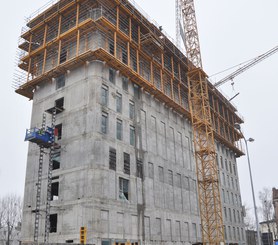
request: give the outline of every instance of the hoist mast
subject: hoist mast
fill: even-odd
[[[182,16],[183,25],[185,37],[185,45],[188,61],[188,71],[187,75],[189,92],[190,109],[194,140],[195,155],[198,189],[203,244],[214,245],[224,244],[224,233],[221,201],[220,197],[218,173],[216,162],[216,154],[214,136],[211,117],[207,81],[207,76],[202,69],[202,65],[200,47],[196,20],[195,9],[193,0],[179,0]]]

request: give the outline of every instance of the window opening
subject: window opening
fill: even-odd
[[[184,179],[184,187],[188,192],[190,190],[189,181],[189,177],[185,176]]]
[[[129,200],[129,196],[128,192],[129,188],[129,180],[125,179],[120,177],[119,180],[119,197],[120,199]]]
[[[163,167],[158,166],[160,167],[158,167],[159,173],[159,180],[160,182],[164,182],[164,178]]]
[[[153,179],[154,177],[154,168],[153,163],[149,162],[148,165],[149,178]]]
[[[233,164],[233,169],[235,177],[237,175],[236,168],[235,164]]]
[[[57,214],[50,214],[50,219],[49,217],[50,221],[50,233],[56,233],[57,231]]]
[[[124,152],[124,173],[126,174],[130,174],[130,155],[129,154]]]
[[[56,100],[55,101],[56,114],[58,114],[62,112],[63,112],[64,108],[64,97],[61,98]]]
[[[178,172],[176,178],[177,176],[177,182],[176,186],[179,188],[181,188],[182,187],[181,182],[181,174],[178,174]]]
[[[60,158],[61,154],[60,150],[56,150],[58,151],[54,151],[53,156],[53,170],[59,169],[60,167]]]
[[[134,97],[138,99],[140,99],[140,87],[136,84],[134,84]]]
[[[116,128],[116,137],[118,140],[122,140],[122,121],[119,119],[117,119]]]
[[[114,42],[111,40],[109,40],[109,50],[110,54],[114,55]]]
[[[115,84],[115,70],[111,68],[109,70],[109,81],[114,84]]]
[[[169,185],[173,185],[173,172],[170,170],[168,170],[168,183]]]
[[[58,200],[59,194],[59,182],[55,182],[51,184],[51,200]]]
[[[117,92],[116,99],[116,111],[119,113],[123,112],[122,111],[122,95],[118,93]]]
[[[116,149],[110,147],[109,152],[109,169],[116,170]]]
[[[124,77],[122,77],[122,89],[126,91],[128,91],[128,78]]]
[[[134,146],[135,146],[135,128],[132,126],[130,126],[130,144]]]
[[[132,121],[135,117],[135,106],[133,101],[130,101],[129,104],[129,116]]]
[[[57,89],[61,88],[65,86],[65,75],[64,74],[60,75],[60,76],[56,78],[56,89]]]
[[[62,124],[59,124],[55,126],[55,135],[59,141],[62,137]]]
[[[60,64],[64,63],[67,59],[67,50],[66,49],[62,49],[60,55]]]
[[[127,51],[125,47],[123,47],[122,50],[122,62],[125,64],[127,64]]]
[[[101,245],[110,245],[110,241],[106,240],[102,240],[101,243]]]
[[[103,106],[107,106],[108,104],[108,87],[104,85],[102,85],[101,92],[101,103]]]
[[[137,160],[137,172],[136,170],[137,174],[137,177],[142,178],[143,178],[143,165],[142,160],[138,159]]]
[[[103,134],[107,134],[108,130],[108,114],[106,112],[102,112],[101,125],[101,131]]]

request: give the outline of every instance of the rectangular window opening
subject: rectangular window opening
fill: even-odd
[[[135,106],[133,101],[129,101],[129,117],[132,121],[135,117]]]
[[[129,188],[129,180],[125,179],[120,177],[119,180],[119,198],[125,200],[129,200],[129,192],[128,194]]]
[[[122,95],[118,93],[117,92],[116,99],[116,111],[119,113],[123,112],[122,111]]]
[[[111,68],[109,70],[109,81],[114,84],[115,84],[115,70]]]
[[[113,55],[114,55],[114,49],[115,45],[114,47],[114,41],[113,40],[109,40],[109,53]]]
[[[122,62],[125,64],[129,63],[128,62],[127,55],[127,51],[125,47],[123,47],[122,52]]]
[[[64,97],[61,98],[56,100],[55,101],[56,114],[58,114],[62,112],[63,112],[64,108]]]
[[[137,176],[138,177],[142,179],[143,177],[143,165],[142,160],[138,159],[137,160],[137,166],[136,170]]]
[[[101,125],[101,131],[103,134],[107,134],[108,130],[108,114],[106,112],[102,112]]]
[[[136,146],[135,145],[135,127],[131,126],[130,127],[130,145]]]
[[[58,151],[54,151],[52,160],[53,166],[52,166],[53,168],[51,169],[56,170],[60,168],[60,158],[61,154],[60,150]]]
[[[177,172],[176,179],[176,185],[179,189],[180,188],[182,187],[181,180],[181,174],[178,174]]]
[[[101,92],[101,103],[103,106],[107,106],[108,104],[108,87],[106,85],[102,85]]]
[[[136,84],[134,84],[134,97],[138,99],[140,99],[140,87]]]
[[[57,220],[58,222],[57,217],[59,215],[55,214],[50,214],[50,219],[49,217],[50,225],[50,233],[56,233],[57,231]]]
[[[122,129],[123,131],[122,121],[119,119],[117,119],[116,126],[116,137],[118,140],[122,140]]]
[[[55,126],[55,132],[54,132],[56,137],[57,137],[58,140],[62,139],[62,124],[59,124]]]
[[[159,173],[159,181],[163,183],[164,181],[164,176],[163,167],[158,166],[160,167],[158,167]]]
[[[124,173],[126,174],[130,174],[130,155],[129,154],[124,152]]]
[[[61,61],[59,63],[61,64],[65,62],[67,59],[67,50],[63,48],[60,53],[60,57],[59,61]]]
[[[59,194],[59,182],[55,182],[51,184],[51,200],[58,200]]]
[[[154,168],[153,163],[149,162],[148,165],[149,178],[153,179],[154,177]]]
[[[110,241],[108,240],[102,240],[101,243],[101,245],[110,245]]]
[[[57,89],[61,88],[65,86],[65,75],[64,74],[60,75],[60,76],[56,78],[56,89]]]
[[[168,170],[168,184],[173,186],[173,172],[170,170]]]
[[[124,91],[128,91],[128,78],[124,77],[122,77],[122,88]]]
[[[109,169],[116,170],[116,149],[110,147],[109,152]]]

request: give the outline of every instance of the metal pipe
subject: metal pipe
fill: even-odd
[[[252,175],[250,160],[248,146],[247,141],[252,142],[255,139],[250,138],[247,140],[243,135],[244,142],[245,140],[246,149],[249,171],[251,187],[252,191],[252,195],[254,208],[255,217],[256,221],[257,237],[257,241],[258,245],[261,245],[261,241],[259,228],[259,224],[257,212],[257,208],[256,203],[254,189]]]

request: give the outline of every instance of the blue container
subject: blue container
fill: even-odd
[[[29,141],[37,144],[41,146],[43,146],[47,148],[51,146],[52,138],[54,136],[53,133],[53,129],[49,127],[47,127],[45,131],[42,129],[36,128],[28,129],[26,130],[25,141]]]

